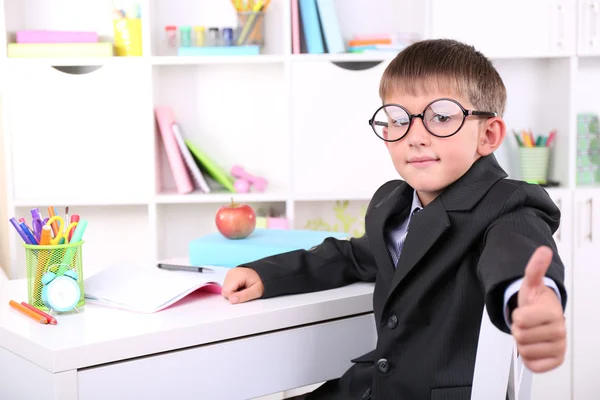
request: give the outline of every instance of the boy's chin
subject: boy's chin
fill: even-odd
[[[407,179],[406,182],[414,189],[418,192],[423,193],[438,193],[444,190],[448,185],[441,182],[431,182],[431,180],[428,182],[424,182],[417,180],[414,183]]]

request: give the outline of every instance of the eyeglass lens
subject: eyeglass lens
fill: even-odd
[[[429,105],[424,113],[423,122],[428,131],[438,136],[449,136],[457,132],[464,120],[464,114],[459,105],[451,101],[445,100],[438,100]],[[408,113],[401,107],[394,105],[387,105],[379,110],[374,117],[373,126],[377,135],[385,140],[397,140],[403,137],[408,131],[410,124],[410,119]]]

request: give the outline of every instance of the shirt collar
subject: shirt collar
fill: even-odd
[[[416,192],[416,190],[414,190],[413,193],[413,198],[411,208],[410,217],[414,213],[416,209],[419,210],[423,208],[422,204]]]

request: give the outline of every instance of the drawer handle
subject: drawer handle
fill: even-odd
[[[559,226],[556,232],[556,236],[557,242],[561,242],[562,238],[562,224],[559,223]],[[556,202],[557,202],[557,206],[562,213],[562,199],[558,198]]]
[[[593,198],[590,198],[588,201],[589,206],[590,210],[590,223],[589,232],[587,236],[587,237],[591,243],[593,240]]]

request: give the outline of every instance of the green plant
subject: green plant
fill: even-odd
[[[343,232],[351,234],[354,237],[359,237],[363,235],[365,230],[364,221],[367,207],[366,205],[361,207],[361,212],[359,216],[353,216],[348,210],[350,203],[348,200],[340,201],[339,200],[334,203],[333,209],[332,207],[334,217],[337,221],[331,225],[321,217],[308,220],[303,229],[326,231]]]

